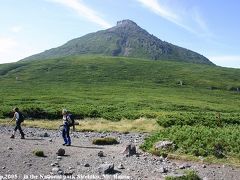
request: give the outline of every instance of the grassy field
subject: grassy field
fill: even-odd
[[[94,118],[99,117],[111,120],[120,120],[121,118],[132,119],[136,119],[140,117],[154,118],[167,113],[182,112],[206,112],[239,113],[240,105],[239,101],[240,97],[235,89],[240,86],[238,78],[240,75],[240,70],[202,65],[162,61],[150,61],[137,59],[96,57],[73,57],[43,61],[24,62],[20,63],[0,65],[0,82],[1,86],[0,97],[0,117],[9,117],[11,109],[15,106],[19,106],[27,115],[33,118],[46,119],[55,119],[60,117],[60,111],[64,107],[70,110],[80,118],[87,117]],[[178,85],[181,80],[183,85]]]
[[[240,69],[235,69],[193,64],[163,61],[151,61],[139,59],[122,58],[90,56],[71,57],[39,61],[22,62],[0,65],[0,118],[8,118],[12,116],[11,108],[18,106],[28,118],[41,120],[25,122],[29,126],[50,128],[57,125],[58,121],[53,121],[61,118],[61,108],[67,108],[79,119],[85,119],[78,130],[114,131],[127,132],[131,131],[150,132],[159,131],[146,141],[142,148],[147,151],[152,152],[154,142],[165,139],[175,141],[177,148],[169,154],[196,156],[205,156],[209,158],[219,158],[214,155],[214,150],[217,140],[221,136],[219,143],[226,156],[225,162],[231,158],[238,162],[240,150],[237,138],[240,132],[239,128],[240,124],[240,80]],[[195,140],[191,134],[201,134]],[[49,126],[45,124],[48,120],[52,120]],[[208,139],[210,133],[213,139]],[[180,141],[175,137],[181,137]]]

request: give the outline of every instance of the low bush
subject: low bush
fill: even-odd
[[[240,140],[239,138],[240,126],[230,126],[219,128],[217,127],[213,128],[209,128],[205,126],[173,126],[170,128],[166,128],[157,133],[154,134],[146,139],[144,143],[141,147],[144,150],[150,152],[154,150],[154,146],[156,142],[164,140],[168,140],[173,141],[176,146],[175,153],[180,153],[198,156],[214,156],[220,158],[227,156],[236,157],[240,157]]]
[[[41,150],[34,150],[33,153],[35,156],[41,157],[45,157],[44,152]]]
[[[114,138],[110,137],[106,137],[104,138],[100,138],[94,139],[92,143],[96,145],[109,145],[118,144],[118,141]]]
[[[173,113],[158,117],[157,122],[160,126],[165,127],[170,127],[176,125],[184,126],[185,125],[193,126],[194,125],[201,125],[211,127],[221,127],[225,125],[240,125],[240,114],[238,113],[210,113],[182,112],[176,112],[174,113]]]
[[[168,176],[164,179],[167,180],[201,180],[201,179],[197,174],[196,172],[192,170],[187,170],[189,171],[185,171],[185,175],[178,177]]]

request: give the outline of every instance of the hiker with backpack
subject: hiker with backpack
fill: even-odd
[[[19,107],[18,109],[17,107],[13,109],[14,113],[14,115],[11,121],[10,121],[11,123],[14,119],[16,121],[16,125],[14,129],[13,133],[10,138],[15,138],[16,131],[19,130],[19,131],[21,135],[21,139],[25,139],[24,134],[21,127],[21,123],[24,121],[24,117],[23,114],[19,111]]]
[[[64,144],[62,145],[67,146],[71,146],[71,139],[69,134],[70,128],[71,127],[73,127],[73,130],[75,130],[75,125],[73,115],[69,113],[68,112],[66,109],[63,109],[62,112],[63,118],[63,122],[62,135],[64,142]]]

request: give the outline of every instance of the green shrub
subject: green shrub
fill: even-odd
[[[34,150],[33,153],[35,156],[41,157],[45,157],[44,152],[41,150]]]
[[[146,139],[144,143],[141,147],[144,150],[151,152],[154,148],[154,144],[159,141],[167,139],[174,142],[176,144],[176,148],[173,152],[181,153],[198,156],[214,156],[218,158],[222,158],[223,156],[227,156],[240,157],[240,149],[239,145],[240,143],[239,134],[240,130],[240,126],[229,126],[220,128],[216,127],[215,128],[211,128],[204,126],[171,126],[173,127],[164,129],[159,132],[154,134]]]
[[[185,171],[185,175],[178,177],[167,176],[165,179],[166,180],[201,180],[201,179],[197,174],[196,172],[192,170],[187,170],[189,171]]]
[[[115,138],[109,137],[104,137],[106,138],[102,138],[94,139],[92,142],[93,144],[98,145],[109,145],[118,144],[118,142]]]
[[[88,117],[93,118],[101,117],[101,113],[96,109],[93,109],[89,112]]]
[[[191,112],[182,112],[176,113],[177,112],[173,113],[158,117],[157,122],[160,126],[166,127],[170,127],[176,125],[181,125],[179,126],[187,125],[191,126],[196,125],[201,125],[211,127],[221,127],[225,125],[231,125],[235,124],[236,125],[240,125],[240,114],[238,113],[209,113],[203,112],[205,113],[199,112],[201,113]]]

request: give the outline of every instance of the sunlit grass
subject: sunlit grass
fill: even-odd
[[[76,131],[88,131],[105,132],[103,131],[110,132],[120,132],[124,133],[129,132],[153,132],[161,129],[161,128],[156,122],[156,120],[152,119],[147,119],[143,118],[135,120],[123,120],[115,122],[110,121],[99,118],[91,119],[92,118],[87,118],[83,120],[75,120],[79,122],[79,125],[76,125]],[[61,124],[62,124],[62,120],[51,120],[53,121],[45,120],[28,120],[28,119],[24,121],[23,126],[30,127],[38,128],[51,129],[58,129]],[[3,125],[8,125],[9,119],[3,119],[5,120],[0,120],[0,124]],[[11,125],[14,125],[14,122],[12,122]]]
[[[153,132],[158,130],[161,129],[154,119],[150,119],[140,118],[142,119],[132,120],[123,120],[115,122],[110,121],[102,119],[86,119],[82,121],[78,121],[81,122],[77,128],[77,130],[83,131],[81,130],[102,131],[107,131],[126,132]]]

